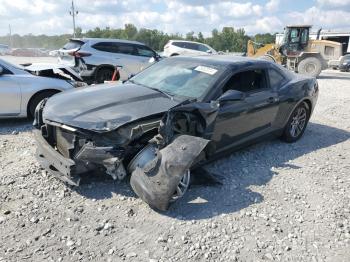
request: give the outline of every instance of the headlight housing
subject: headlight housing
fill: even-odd
[[[67,82],[69,82],[74,88],[78,88],[87,86],[87,85],[86,83],[81,81],[67,80]]]

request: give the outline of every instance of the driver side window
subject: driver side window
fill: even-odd
[[[254,70],[250,70],[237,73],[232,76],[225,85],[223,89],[223,93],[224,93],[229,90],[235,90],[247,93],[252,92],[254,92],[267,88],[264,70],[258,69]]]

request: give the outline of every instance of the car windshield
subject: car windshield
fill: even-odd
[[[168,94],[171,96],[176,96],[186,98],[198,99],[202,98],[218,79],[224,70],[224,66],[215,66],[199,61],[168,59],[166,59],[155,64],[136,75],[130,81],[150,88],[155,89]]]

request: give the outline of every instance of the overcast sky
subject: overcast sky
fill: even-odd
[[[96,27],[103,28],[107,26],[114,28],[120,28],[126,23],[132,23],[139,27],[143,27],[151,29],[158,29],[170,33],[185,33],[191,31],[197,33],[201,31],[207,36],[214,27],[220,29],[225,26],[232,26],[236,28],[243,27],[248,34],[271,32],[282,32],[285,24],[312,24],[315,32],[319,27],[333,30],[350,31],[350,0],[253,0],[249,1],[187,0],[97,0],[75,0],[76,7],[79,11],[76,24],[85,31]],[[10,23],[13,33],[24,34],[45,34],[52,35],[66,33],[72,33],[72,20],[68,12],[71,2],[70,0],[0,0],[0,35],[8,34]]]

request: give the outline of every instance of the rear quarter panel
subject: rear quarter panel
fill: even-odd
[[[317,101],[318,93],[318,86],[317,82],[315,78],[309,78],[303,77],[298,75],[283,86],[279,87],[278,93],[280,100],[279,110],[277,114],[275,125],[275,129],[283,129],[287,122],[290,116],[293,111],[301,102],[306,101],[310,102],[311,108],[311,114],[313,110]]]

